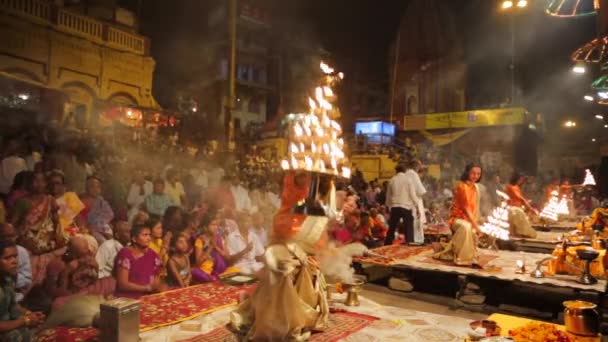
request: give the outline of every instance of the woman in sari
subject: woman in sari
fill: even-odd
[[[84,205],[76,193],[72,192],[66,192],[65,180],[63,174],[58,172],[54,172],[49,176],[49,180],[51,193],[55,198],[58,207],[59,223],[64,232],[65,232],[72,236],[79,233],[84,233],[79,227],[84,226],[79,217],[80,212],[84,209]]]
[[[86,193],[80,196],[81,199],[85,207],[80,214],[82,219],[86,222],[89,232],[95,237],[99,244],[103,243],[106,239],[111,239],[113,234],[111,228],[110,223],[114,217],[114,213],[108,202],[102,197],[102,184],[100,179],[94,176],[88,176],[86,183]]]
[[[67,236],[61,228],[57,212],[58,208],[54,198],[47,194],[47,184],[45,175],[41,172],[36,172],[28,185],[29,195],[23,198],[16,203],[11,216],[11,222],[17,229],[19,235],[18,240],[19,244],[25,248],[32,254],[31,258],[32,272],[32,286],[39,285],[42,281],[44,277],[48,263],[58,255],[62,255],[65,250],[64,248],[68,240]]]
[[[152,250],[149,247],[151,239],[151,228],[146,225],[137,225],[132,227],[131,232],[131,245],[120,250],[116,257],[114,270],[116,274],[117,286],[115,294],[118,297],[138,298],[144,295],[157,292],[161,292],[166,286],[161,282],[160,275],[162,263],[158,255]]]
[[[13,183],[7,196],[6,202],[6,206],[8,210],[12,209],[18,200],[28,195],[27,184],[31,182],[31,179],[34,173],[30,171],[21,171],[15,175]]]
[[[480,181],[482,171],[481,167],[475,164],[470,164],[465,167],[465,170],[454,192],[454,201],[450,213],[449,224],[453,233],[450,243],[446,246],[444,250],[434,255],[435,258],[453,261],[456,265],[471,266],[479,269],[477,250],[477,235],[479,232],[479,198],[476,184]]]
[[[508,220],[510,225],[510,234],[515,237],[536,238],[537,233],[531,225],[523,208],[537,215],[538,215],[538,211],[532,207],[528,200],[522,195],[521,185],[523,185],[526,179],[524,175],[516,172],[511,178],[509,183],[506,187],[505,191],[509,198]]]

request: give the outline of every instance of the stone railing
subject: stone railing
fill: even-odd
[[[107,36],[107,41],[109,46],[114,47],[118,49],[125,49],[131,52],[139,54],[144,54],[146,47],[146,41],[144,37],[132,34],[112,27],[108,27]]]
[[[141,55],[148,55],[148,42],[146,37],[129,32],[121,30],[110,25],[84,15],[70,11],[61,7],[57,7],[49,3],[38,0],[0,0],[0,12],[4,12],[11,15],[17,16],[30,21],[53,26],[59,31],[84,38],[91,41],[116,49],[130,52]]]
[[[57,21],[57,25],[60,30],[95,41],[103,41],[103,24],[89,17],[65,10],[61,9],[58,12]]]
[[[45,22],[49,20],[51,11],[51,7],[49,3],[33,0],[0,0],[0,9],[10,13],[39,21]]]

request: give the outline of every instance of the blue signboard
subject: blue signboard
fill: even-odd
[[[395,125],[393,124],[380,121],[371,121],[369,122],[357,122],[355,128],[356,134],[373,135],[386,135],[395,136]]]

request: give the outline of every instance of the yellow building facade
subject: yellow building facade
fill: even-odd
[[[93,125],[101,111],[112,106],[126,106],[140,108],[160,109],[152,95],[152,80],[155,62],[148,54],[149,46],[147,38],[132,32],[50,3],[34,0],[0,0],[0,73],[0,77],[7,78],[64,93],[66,100],[61,120],[70,114],[79,115],[88,125]]]

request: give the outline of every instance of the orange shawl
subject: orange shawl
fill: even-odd
[[[292,214],[292,209],[300,202],[305,200],[308,195],[311,181],[310,175],[306,176],[305,184],[302,186],[297,186],[295,183],[295,175],[293,172],[285,175],[284,180],[283,190],[281,198],[281,206],[278,212],[275,216],[273,226],[273,239],[281,241],[287,241],[296,235],[301,225],[305,218],[305,215]]]
[[[454,192],[454,200],[452,208],[450,214],[449,223],[451,226],[455,219],[462,219],[468,221],[470,221],[465,212],[466,209],[468,209],[470,213],[475,214],[477,211],[477,192],[475,184],[470,184],[467,182],[460,181],[457,185]]]

